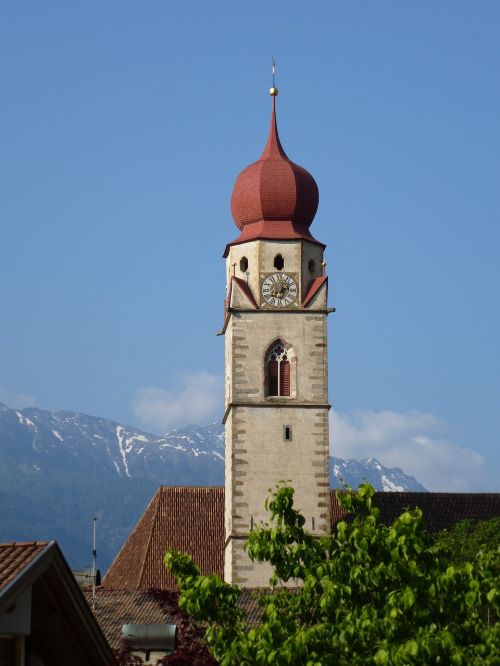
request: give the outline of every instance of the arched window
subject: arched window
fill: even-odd
[[[310,273],[313,274],[315,273],[316,269],[316,265],[314,260],[312,259],[310,259],[308,263],[308,268]]]
[[[274,260],[274,267],[278,270],[282,270],[284,267],[284,260],[281,254],[277,254]]]
[[[289,353],[281,341],[277,341],[272,347],[267,355],[267,396],[290,396],[291,392],[290,381],[291,371]]]
[[[248,260],[244,255],[240,260],[240,271],[244,273],[246,273],[246,272],[248,268]]]

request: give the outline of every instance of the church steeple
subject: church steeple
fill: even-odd
[[[266,145],[260,159],[279,159],[279,157],[287,161],[290,161],[283,148],[280,141],[278,131],[276,115],[276,95],[272,95],[272,110],[270,128]],[[275,88],[271,88],[271,90],[276,90]]]
[[[330,532],[328,443],[327,279],[322,270],[324,245],[313,239],[309,230],[318,206],[318,187],[310,173],[290,160],[280,142],[276,117],[276,90],[273,80],[271,120],[268,138],[261,157],[238,176],[232,194],[232,215],[241,235],[227,246],[225,318],[222,333],[225,337],[225,569],[226,580],[252,587],[268,585],[270,572],[249,560],[242,546],[252,527],[265,517],[264,502],[269,490],[282,479],[290,480],[295,490],[297,504],[307,518],[307,527],[318,537]]]
[[[238,177],[234,186],[231,199],[231,212],[236,225],[242,233],[229,246],[255,239],[302,239],[317,242],[310,233],[309,229],[318,208],[319,194],[317,185],[313,177],[307,170],[293,162],[286,154],[279,137],[276,115],[276,101],[277,89],[273,87],[271,120],[269,134],[265,147],[259,160],[245,168]]]

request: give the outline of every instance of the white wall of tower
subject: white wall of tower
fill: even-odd
[[[259,306],[263,305],[260,290],[263,274],[275,272],[274,261],[277,254],[281,254],[285,262],[283,272],[297,275],[299,290],[297,302],[288,310],[240,308],[230,314],[225,333],[226,439],[226,534],[225,579],[248,586],[267,586],[270,572],[264,567],[251,563],[242,547],[252,525],[266,518],[264,502],[269,490],[281,480],[290,481],[294,488],[297,505],[305,515],[307,528],[319,536],[330,530],[329,509],[327,319],[325,289],[305,308],[301,307],[302,298],[312,279],[322,274],[323,247],[307,241],[277,241],[257,240],[231,247],[227,261],[228,286],[233,274],[247,282]],[[278,338],[293,348],[292,390],[290,397],[265,397],[265,357],[270,345]],[[292,440],[284,440],[284,426],[291,428]],[[240,261],[244,256],[248,261],[248,269],[240,272]],[[314,264],[314,272],[309,271],[311,259]]]
[[[299,303],[311,280],[322,275],[323,246],[307,241],[286,241],[256,240],[231,247],[226,260],[226,280],[229,287],[230,276],[234,275],[247,283],[260,306],[262,300],[260,292],[261,276],[264,272],[268,274],[276,271],[274,264],[275,257],[280,253],[285,262],[283,272],[297,274],[299,278]],[[242,258],[247,258],[248,266],[246,271],[240,268]],[[314,269],[311,273],[309,268],[311,260],[314,264]]]

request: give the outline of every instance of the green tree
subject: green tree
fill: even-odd
[[[390,527],[380,523],[378,510],[372,506],[373,487],[365,483],[356,491],[337,492],[338,502],[353,514],[353,520],[339,522],[331,536],[317,539],[304,529],[304,518],[293,506],[293,489],[282,484],[266,503],[271,521],[253,529],[245,546],[252,560],[270,563],[275,568],[270,583],[272,589],[258,598],[263,617],[258,626],[248,627],[246,617],[237,604],[241,589],[222,581],[216,576],[201,576],[190,557],[171,550],[165,554],[164,562],[173,572],[181,590],[179,605],[198,620],[207,623],[206,639],[214,655],[222,666],[241,664],[303,664],[308,666],[347,665],[407,665],[415,664],[500,665],[499,585],[500,549],[480,551],[473,563],[449,567],[449,551],[426,534],[420,509],[405,511]],[[294,583],[294,590],[283,587],[284,582]]]
[[[450,563],[455,564],[461,564],[475,559],[476,555],[480,550],[489,549],[500,546],[500,516],[489,520],[478,521],[470,520],[464,520],[457,523],[449,529],[438,532],[434,537],[436,542],[446,548],[450,554]]]

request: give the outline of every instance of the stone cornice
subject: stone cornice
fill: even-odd
[[[271,314],[283,314],[290,313],[307,315],[322,314],[328,315],[336,312],[336,307],[332,307],[328,308],[318,309],[294,308],[267,309],[237,308],[227,308],[228,315],[225,320],[223,327],[215,333],[218,336],[224,335],[226,330],[232,313],[234,313]]]
[[[230,412],[233,407],[245,407],[268,408],[278,407],[281,408],[297,408],[320,409],[325,409],[330,410],[332,404],[326,403],[319,403],[301,402],[291,398],[277,398],[269,399],[265,402],[237,401],[233,401],[228,404],[223,415],[222,424],[225,424]]]

